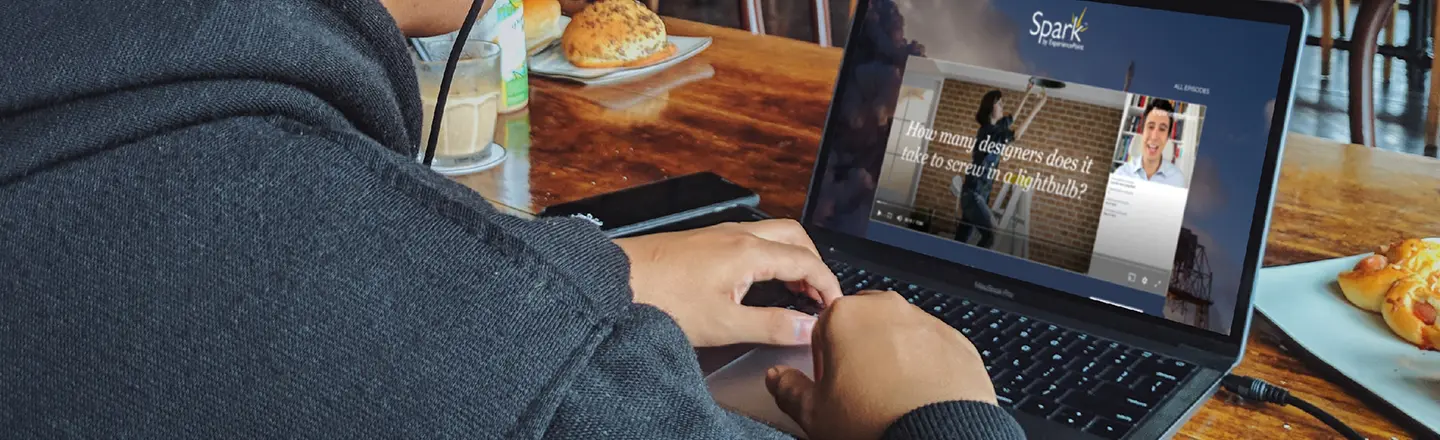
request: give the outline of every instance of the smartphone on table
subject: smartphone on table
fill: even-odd
[[[755,215],[763,215],[755,209],[761,199],[757,193],[711,172],[702,172],[667,179],[622,190],[548,207],[539,213],[538,217],[580,217],[595,223],[609,236],[617,238],[666,231],[690,229],[709,225],[693,226],[704,222],[699,219],[737,207],[745,207]]]

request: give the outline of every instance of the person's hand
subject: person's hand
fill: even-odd
[[[758,222],[725,224],[689,231],[658,234],[615,240],[631,260],[631,283],[635,302],[654,306],[668,313],[678,324],[695,347],[703,347],[747,343],[782,345],[801,345],[809,343],[816,318],[803,313],[782,308],[744,306],[740,303],[753,283],[775,280],[785,281],[792,291],[809,297],[822,305],[828,305],[841,296],[838,280],[821,259],[813,243],[800,225],[792,220],[768,220]]]
[[[834,439],[877,439],[900,417],[920,407],[934,403],[962,400],[996,403],[996,396],[981,358],[972,344],[959,332],[906,301],[896,292],[868,292],[839,299],[821,315],[814,334],[814,382],[799,370],[784,366],[773,367],[767,372],[766,383],[776,402],[811,438]]]

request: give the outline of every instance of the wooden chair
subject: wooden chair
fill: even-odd
[[[1330,58],[1334,45],[1334,23],[1338,14],[1339,31],[1342,39],[1346,37],[1347,19],[1351,4],[1350,0],[1321,0],[1322,18],[1321,43],[1321,74],[1329,76],[1330,67]]]
[[[1374,104],[1375,98],[1373,77],[1375,57],[1378,53],[1380,34],[1392,20],[1396,6],[1397,0],[1365,0],[1360,6],[1355,21],[1355,29],[1351,35],[1351,52],[1348,65],[1350,131],[1352,143],[1374,147],[1376,141]],[[1440,75],[1433,75],[1427,120],[1427,144],[1432,142],[1437,112],[1436,86],[1440,84]],[[1440,41],[1440,26],[1435,30],[1437,41]],[[1437,57],[1437,67],[1440,67],[1440,57]]]
[[[832,47],[831,27],[828,0],[809,0],[811,12],[810,18],[815,41],[823,47]],[[766,35],[763,6],[761,0],[737,0],[743,28],[753,34]],[[659,11],[660,0],[647,0],[647,6],[654,11]],[[851,14],[858,0],[851,0]],[[782,1],[794,1],[792,0],[778,0]]]

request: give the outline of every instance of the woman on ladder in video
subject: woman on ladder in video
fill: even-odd
[[[991,90],[983,96],[975,117],[980,126],[975,137],[976,141],[972,156],[972,162],[978,170],[997,169],[1004,147],[1019,139],[1048,100],[1046,89],[1053,87],[1064,87],[1062,82],[1041,79],[1040,98],[1034,109],[1019,126],[1015,127],[1015,117],[1004,112],[1003,93],[999,90]],[[980,237],[977,246],[989,249],[994,245],[995,220],[990,209],[990,197],[994,179],[986,172],[978,176],[965,175],[960,197],[961,218],[955,237],[957,241],[968,243],[973,233],[978,233]],[[1037,86],[1036,80],[1032,79],[1017,109],[1017,113],[1021,113],[1033,90]],[[988,148],[980,148],[988,142],[999,146]]]

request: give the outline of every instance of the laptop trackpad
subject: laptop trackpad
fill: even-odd
[[[760,347],[744,355],[708,376],[706,380],[710,391],[719,405],[734,412],[762,422],[797,437],[806,438],[802,429],[777,406],[765,383],[765,373],[771,366],[786,365],[804,372],[814,379],[811,347],[799,347]]]

